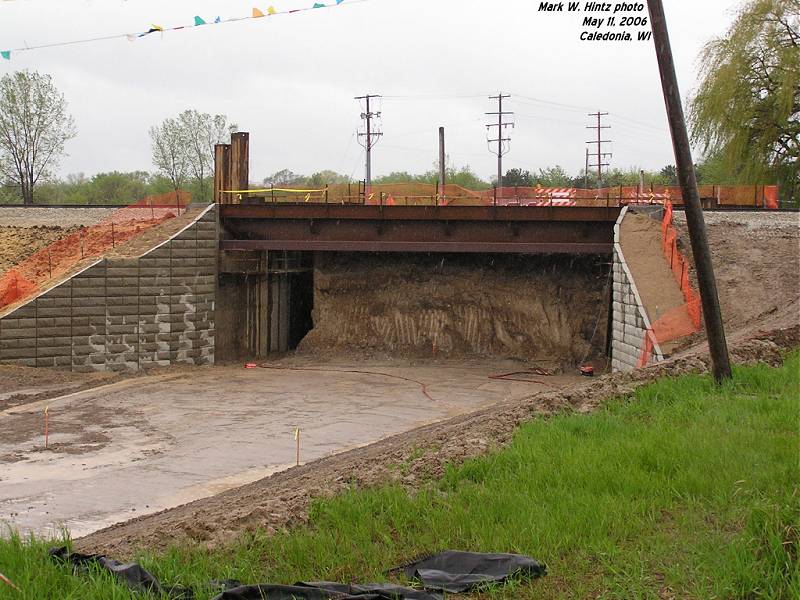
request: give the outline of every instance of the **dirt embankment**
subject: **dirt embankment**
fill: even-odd
[[[58,225],[38,225],[29,227],[23,226],[4,226],[0,223],[0,275],[35,252],[47,246],[60,238],[73,232],[76,227],[62,227]]]
[[[487,409],[392,437],[377,443],[282,472],[243,487],[159,513],[119,524],[77,540],[78,549],[103,552],[118,557],[130,557],[139,549],[162,549],[172,544],[195,542],[213,546],[231,541],[237,535],[258,529],[271,532],[305,522],[310,501],[314,498],[331,496],[356,486],[369,486],[394,481],[414,490],[442,474],[446,466],[506,445],[511,441],[515,428],[525,421],[564,410],[590,412],[611,398],[630,394],[638,387],[661,377],[707,371],[708,363],[706,356],[694,354],[625,374],[608,375],[562,390],[537,394],[522,400],[502,403]],[[761,361],[776,365],[782,361],[781,350],[800,346],[800,324],[789,328],[738,340],[732,346],[733,361],[741,363]]]
[[[320,354],[357,351],[376,355],[461,357],[493,355],[574,365],[590,353],[589,341],[597,328],[591,351],[601,355],[604,347],[607,315],[607,266],[598,258],[584,258],[531,256],[356,254],[320,255],[315,266],[314,328],[301,343],[299,351]]]
[[[784,212],[704,212],[723,319],[728,327],[737,328],[754,323],[789,306],[797,314],[800,310],[800,213]],[[675,226],[678,231],[680,247],[687,257],[692,257],[684,213],[676,211],[674,215]],[[690,276],[697,290],[696,272],[690,259]]]
[[[629,212],[624,218],[620,233],[620,242],[626,261],[633,275],[642,301],[646,309],[651,323],[656,322],[663,314],[676,309],[685,304],[685,300],[673,273],[661,250],[662,231],[660,222],[644,215]]]

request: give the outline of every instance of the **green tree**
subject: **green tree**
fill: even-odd
[[[265,178],[263,181],[263,186],[271,186],[280,188],[291,187],[296,187],[305,184],[306,177],[303,175],[295,173],[288,169],[282,169]]]
[[[676,186],[679,185],[678,179],[677,170],[675,165],[667,165],[661,169],[659,173],[660,177],[664,180],[664,185]]]
[[[543,169],[540,168],[534,178],[535,182],[543,187],[566,187],[571,185],[573,181],[562,166],[556,165],[556,166]]]
[[[725,35],[714,39],[706,45],[701,55],[703,67],[698,88],[690,103],[689,112],[692,136],[706,156],[714,156],[727,171],[732,182],[749,183],[781,182],[786,199],[798,195],[800,151],[800,0],[748,0],[742,6],[736,19]]]
[[[209,174],[213,174],[214,162],[214,146],[222,142],[225,137],[237,130],[237,125],[229,124],[226,116],[221,114],[213,115],[206,113],[201,113],[194,109],[182,112],[177,118],[178,134],[184,147],[188,169],[194,179],[196,190],[194,197],[204,201],[210,200]]]
[[[54,85],[51,76],[25,70],[7,74],[0,79],[0,173],[4,178],[19,187],[24,204],[32,204],[34,200],[34,188],[39,181],[48,177],[63,153],[66,142],[76,136],[74,120],[68,112],[65,98]]]
[[[99,173],[91,178],[87,187],[85,201],[90,204],[128,204],[136,201],[148,195],[148,186],[151,176],[146,172],[140,171],[129,173],[124,173],[115,171],[108,173]]]
[[[509,187],[519,186],[522,187],[530,187],[534,185],[533,177],[528,170],[524,170],[517,168],[509,169],[503,177],[503,182],[504,186]]]
[[[153,161],[159,172],[170,181],[172,189],[176,192],[183,186],[187,178],[189,170],[188,157],[183,140],[181,125],[177,119],[169,118],[156,127],[152,127],[149,131],[151,140]]]
[[[330,184],[335,184],[350,183],[350,177],[331,170],[322,170],[311,175],[305,182],[306,185],[312,188],[320,188]]]

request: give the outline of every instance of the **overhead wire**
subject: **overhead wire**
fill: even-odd
[[[370,0],[337,0],[336,4],[326,4],[316,3],[312,6],[278,11],[274,10],[265,14],[257,14],[253,8],[253,15],[223,19],[218,17],[216,21],[166,27],[153,25],[146,31],[131,32],[92,37],[80,39],[24,46],[16,48],[3,49],[3,58],[10,60],[10,54],[28,51],[70,46],[124,38],[132,41],[154,33],[163,33],[215,25],[219,25],[271,17],[327,8],[336,8],[340,6],[349,5],[366,2]]]

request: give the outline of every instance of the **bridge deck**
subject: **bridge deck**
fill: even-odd
[[[386,206],[306,203],[298,204],[277,203],[260,205],[236,204],[219,206],[223,231],[220,248],[230,250],[300,250],[390,252],[539,253],[611,253],[613,246],[613,227],[621,209],[617,207],[590,207],[448,206]]]

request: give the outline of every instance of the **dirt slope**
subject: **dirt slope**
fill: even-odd
[[[800,212],[734,212],[704,212],[723,318],[727,325],[738,329],[797,301],[800,297]],[[679,242],[685,255],[691,258],[691,250],[683,211],[675,211],[674,222],[679,234]],[[690,259],[692,281],[696,288],[696,274]]]
[[[75,228],[67,228],[56,225],[39,225],[30,227],[22,226],[0,226],[0,275],[35,252],[62,237],[71,233]]]
[[[646,216],[629,212],[624,218],[620,233],[621,246],[627,263],[634,277],[638,291],[652,323],[656,322],[660,316],[685,304],[683,295],[668,264],[661,251],[660,243],[662,235],[660,222]]]

